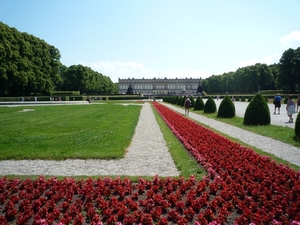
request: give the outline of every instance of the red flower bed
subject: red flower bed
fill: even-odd
[[[277,164],[268,157],[261,156],[251,149],[234,142],[192,121],[187,119],[181,115],[158,103],[153,103],[156,109],[174,133],[200,164],[206,168],[214,182],[209,185],[210,193],[216,195],[215,199],[220,198],[222,202],[230,203],[237,211],[236,223],[241,224],[248,224],[251,222],[258,224],[280,223],[284,224],[299,223],[300,219],[300,172],[296,172],[288,167],[281,164]],[[217,204],[215,208],[219,209],[221,207]],[[212,214],[216,217],[218,213]]]
[[[172,130],[196,159],[210,174],[201,181],[197,181],[192,175],[188,180],[181,178],[160,178],[156,176],[150,182],[141,178],[136,184],[127,179],[120,179],[100,178],[96,180],[91,179],[76,181],[70,177],[60,181],[55,178],[46,180],[43,176],[34,181],[29,179],[23,181],[16,179],[0,178],[0,224],[44,224],[91,224],[95,225],[108,224],[208,224],[300,224],[300,187],[299,174],[286,166],[277,164],[266,157],[262,157],[250,149],[233,142],[203,127],[160,104],[154,102],[154,105]]]

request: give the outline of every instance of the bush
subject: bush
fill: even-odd
[[[194,106],[194,110],[203,110],[204,108],[204,104],[203,99],[199,96],[198,96],[195,102]]]
[[[284,104],[287,104],[288,100],[288,97],[285,97],[284,102]]]
[[[191,107],[194,107],[195,103],[195,101],[193,97],[193,96],[190,97],[191,103]]]
[[[246,109],[245,115],[244,116],[244,120],[243,124],[246,125],[269,125],[270,123],[271,118],[270,117],[270,113],[268,105],[264,97],[259,93],[254,96],[249,104]]]
[[[181,106],[182,98],[180,97],[182,96],[178,97],[176,104],[179,106]]]
[[[245,102],[245,98],[244,95],[241,99],[242,102]]]
[[[300,115],[299,117],[300,113],[298,114],[297,115],[295,123],[295,133],[297,140],[300,140]]]
[[[177,104],[178,98],[178,96],[174,96],[172,103],[173,104]]]
[[[181,106],[184,107],[184,105],[186,97],[184,96],[182,96],[181,99]]]
[[[225,96],[225,97],[221,102],[218,111],[217,117],[226,118],[231,118],[235,116],[235,106],[229,96]]]
[[[215,113],[216,111],[216,105],[214,99],[211,97],[209,97],[204,106],[204,113]]]

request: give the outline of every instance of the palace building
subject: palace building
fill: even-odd
[[[135,93],[133,94],[150,95],[183,95],[181,94],[188,95],[196,94],[202,93],[202,88],[201,79],[187,78],[184,79],[180,78],[170,79],[166,78],[162,79],[152,78],[154,79],[136,79],[134,78],[122,79],[118,79],[119,94],[130,94]]]

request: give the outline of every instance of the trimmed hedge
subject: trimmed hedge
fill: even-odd
[[[229,96],[225,96],[221,102],[219,107],[217,117],[226,118],[231,118],[235,116],[235,106]]]
[[[214,99],[211,97],[209,97],[204,106],[204,113],[215,113],[216,111],[216,105]]]
[[[204,108],[204,104],[203,99],[199,96],[198,96],[195,102],[194,106],[194,110],[203,110]]]
[[[252,99],[246,109],[246,112],[245,112],[243,124],[246,125],[269,125],[271,120],[270,111],[267,102],[263,96],[259,93],[258,92]]]

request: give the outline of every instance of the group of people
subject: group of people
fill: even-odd
[[[293,123],[293,114],[297,112],[298,112],[298,108],[300,103],[300,95],[298,95],[297,100],[297,104],[293,101],[293,97],[291,96],[289,96],[286,106],[287,116],[288,114],[289,119],[288,123]],[[276,114],[276,110],[277,108],[277,113],[280,114],[281,102],[282,98],[278,92],[277,95],[275,97],[273,102],[275,106],[274,107],[274,114]]]

